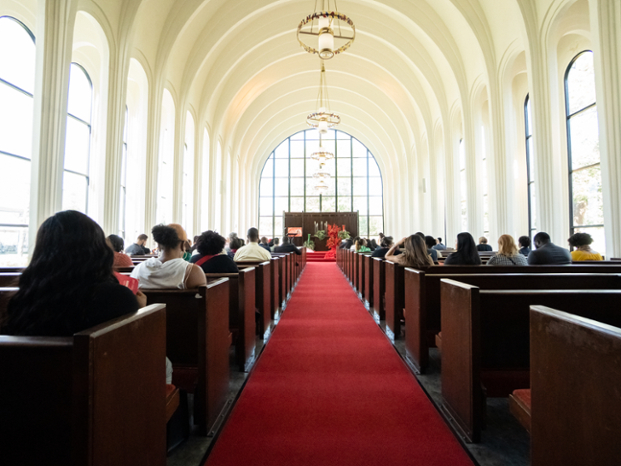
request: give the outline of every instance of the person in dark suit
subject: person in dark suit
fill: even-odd
[[[548,234],[544,232],[539,232],[534,238],[534,242],[536,249],[531,251],[528,257],[528,265],[546,265],[551,264],[556,265],[571,264],[572,260],[570,252],[566,249],[558,246],[552,243]]]
[[[293,252],[298,255],[301,255],[301,251],[293,244],[290,243],[288,237],[284,236],[282,239],[282,245],[275,247],[274,250],[275,253],[284,253]]]
[[[491,245],[487,244],[487,238],[483,237],[479,237],[479,243],[477,246],[477,250],[480,251],[492,251],[493,249]]]

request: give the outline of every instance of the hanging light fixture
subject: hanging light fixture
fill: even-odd
[[[330,112],[327,85],[325,74],[325,67],[322,61],[319,88],[317,103],[318,111],[310,114],[307,117],[307,124],[312,127],[318,129],[320,136],[327,134],[329,129],[341,123],[341,118],[337,114]]]
[[[331,0],[321,0],[321,10],[317,11],[317,1],[315,4],[315,11],[300,22],[297,29],[297,38],[299,43],[308,53],[317,54],[323,60],[330,59],[336,55],[345,51],[352,45],[355,39],[355,27],[353,21],[345,15],[339,12],[335,0],[333,10],[330,9]],[[301,38],[304,35],[317,37],[317,44],[316,48],[303,42]],[[342,43],[339,47],[335,49],[335,39]],[[335,36],[335,29],[337,33]]]

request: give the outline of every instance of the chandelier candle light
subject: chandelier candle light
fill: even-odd
[[[330,0],[321,0],[321,12],[316,9],[313,14],[309,15],[299,23],[297,30],[297,39],[301,46],[309,53],[318,55],[323,60],[330,59],[336,55],[342,53],[352,45],[355,39],[355,27],[353,21],[345,15],[338,12],[336,0],[334,0],[334,11],[330,9]],[[303,42],[301,37],[305,35],[317,37],[317,47],[310,46]],[[344,44],[335,49],[335,38]],[[337,30],[338,34],[336,36],[333,30]]]

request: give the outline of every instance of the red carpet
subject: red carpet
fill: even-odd
[[[456,466],[473,464],[386,338],[356,296],[336,265],[325,263],[309,263],[271,339],[256,365],[207,462],[208,466],[243,465],[300,466],[348,466],[395,465]]]

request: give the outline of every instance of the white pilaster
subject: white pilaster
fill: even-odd
[[[621,22],[621,0],[590,0],[590,14],[595,64],[596,86],[599,123],[599,136],[604,204],[604,215],[606,239],[606,257],[621,257],[621,130],[619,123],[621,119],[621,33],[619,29]]]
[[[30,226],[29,234],[32,253],[38,228],[45,219],[62,209],[62,194],[69,74],[72,52],[73,35],[77,6],[77,0],[39,0],[37,4],[38,12],[36,35],[36,67],[37,71],[34,94],[33,143],[31,171]]]

